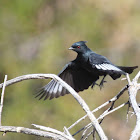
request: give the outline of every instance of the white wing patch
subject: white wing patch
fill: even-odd
[[[101,69],[99,65],[95,65],[97,69]]]
[[[50,94],[53,93],[54,87],[55,89],[56,82],[53,82],[53,84],[50,89],[49,92]]]
[[[48,93],[52,94],[52,93],[56,94],[58,92],[62,92],[63,87],[61,86],[63,85],[61,85],[55,81],[53,80],[48,84],[47,91]]]
[[[99,65],[100,68],[104,70],[108,70],[107,69],[104,65],[100,64],[102,65]]]
[[[56,93],[57,93],[59,85],[59,84],[58,82],[54,88],[53,92]]]
[[[105,63],[96,65],[95,66],[97,69],[108,70],[121,71],[121,70],[113,65]]]
[[[63,87],[61,86],[63,85],[59,85],[59,87],[58,91],[61,92]]]

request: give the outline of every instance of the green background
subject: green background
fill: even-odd
[[[120,0],[116,1],[108,0],[109,1],[101,0],[102,1],[94,0],[76,0],[36,0],[1,0],[0,3],[0,82],[3,82],[4,76],[6,73],[8,75],[8,79],[11,79],[21,75],[37,73],[52,73],[57,74],[67,62],[75,59],[76,53],[68,50],[68,49],[74,42],[84,40],[88,41],[87,45],[94,51],[105,56],[113,62],[114,64],[128,66],[139,65],[140,53],[140,4],[138,0],[135,1],[131,0],[124,1]],[[85,114],[79,105],[71,95],[67,95],[58,99],[48,100],[45,101],[34,98],[34,94],[36,90],[46,84],[49,80],[28,80],[13,85],[6,88],[5,94],[4,105],[2,116],[2,125],[11,126],[20,126],[32,128],[31,124],[33,123],[50,127],[63,131],[64,126],[68,127],[69,126]],[[127,106],[108,116],[104,119],[102,126],[109,139],[122,140],[128,139],[135,124],[135,117],[129,117],[129,122],[126,121]],[[106,79],[105,87],[100,91],[99,87],[95,86],[93,90],[89,88],[89,89],[80,93],[82,97],[87,103],[92,110],[111,98],[125,86],[127,82],[120,79],[115,81],[108,77]],[[46,139],[22,134],[6,133],[6,136],[0,136],[0,139],[7,140],[41,140]],[[90,121],[87,119],[75,127],[70,131],[72,134],[88,123]],[[128,100],[128,95],[126,92],[116,104],[116,106]],[[96,117],[106,109],[107,107],[95,113]],[[138,68],[131,76],[132,79],[138,71]],[[79,134],[74,138],[79,139]]]

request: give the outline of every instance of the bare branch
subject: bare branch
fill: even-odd
[[[91,121],[92,124],[95,128],[100,138],[100,139],[105,140],[107,140],[107,138],[104,133],[101,127],[95,117],[90,110],[88,106],[82,98],[78,95],[76,91],[72,88],[65,82],[59,77],[57,75],[51,74],[27,74],[29,75],[25,75],[17,77],[6,82],[6,86],[19,82],[24,80],[33,79],[44,79],[51,78],[59,82],[60,82],[60,84],[68,90],[73,96],[81,106],[87,114],[87,115]],[[1,88],[3,84],[4,83],[0,84],[0,88]]]
[[[52,128],[39,125],[33,124],[32,124],[34,127],[44,130],[48,132],[54,132],[52,133],[57,134],[63,137],[67,137],[71,139],[72,140],[74,140],[74,138],[70,137],[67,135],[63,133],[62,132]]]
[[[35,79],[44,79],[53,78],[53,74],[27,74],[29,75],[25,75],[17,77],[7,81],[6,83],[6,87],[7,86],[20,82],[24,80]],[[0,84],[0,90],[3,86],[3,83]]]
[[[7,77],[7,75],[5,75],[4,82],[1,95],[1,99],[0,110],[0,127],[2,124],[1,122],[2,114],[3,107],[4,99],[5,88]]]
[[[127,75],[127,77],[126,75],[128,81],[130,85],[128,89],[129,93],[129,100],[132,107],[136,116],[136,125],[131,135],[130,140],[138,140],[138,139],[140,136],[140,109],[136,100],[136,98],[137,92],[140,87],[138,87],[139,83],[138,85],[137,82],[140,76],[140,72],[139,72],[132,81],[131,83],[128,73]]]
[[[71,136],[71,140],[75,140],[74,139],[66,127],[64,125],[64,133],[67,134],[70,138]]]
[[[64,135],[66,136],[54,133],[54,131],[49,131],[47,132],[39,130],[26,128],[25,127],[21,127],[9,126],[0,126],[0,131],[5,133],[8,132],[22,133],[25,134],[38,136],[42,137],[51,138],[57,140],[55,139],[62,140],[71,140],[71,137]]]
[[[80,140],[82,140],[86,134],[89,128],[90,130],[91,126],[89,126],[83,131],[82,136]]]
[[[125,106],[128,102],[126,103],[124,103],[115,108],[111,110],[110,109],[109,107],[105,112],[104,110],[103,114],[100,115],[97,120],[101,120],[102,123],[103,120],[102,119],[106,116],[121,108]],[[90,129],[92,125],[90,122],[89,124],[88,124],[82,128],[72,135],[73,136],[74,136],[80,132],[86,129]]]
[[[91,112],[93,113],[99,110],[107,105],[112,102],[113,102],[112,106],[110,107],[110,111],[112,107],[113,109],[113,106],[116,100],[119,99],[122,94],[128,89],[128,85],[127,85],[123,88],[122,88],[120,92],[111,99],[98,107]],[[72,128],[76,125],[81,121],[85,119],[87,116],[86,114],[85,116],[84,116],[78,120],[69,127],[68,126],[68,130]]]
[[[137,84],[139,77],[140,79],[140,70],[133,80],[133,82],[136,82]]]
[[[93,134],[93,131],[91,131],[91,132],[87,134],[87,136],[83,139],[86,140],[87,140],[89,136]],[[94,139],[95,139],[95,138],[94,137]]]
[[[124,103],[115,108],[111,110],[110,109],[106,110],[103,114],[99,116],[98,120],[101,119],[102,119],[106,116],[110,114],[123,107],[128,103]]]
[[[109,107],[106,111],[103,111],[105,112],[101,114],[98,118],[98,120],[101,120],[100,124],[101,124],[105,116],[106,116],[110,114],[123,107],[128,103],[124,103],[115,108],[111,110],[110,109]],[[87,126],[87,129],[91,128],[91,124],[90,122]]]
[[[67,127],[64,131],[68,133],[64,134],[64,133],[59,131],[52,128],[42,126],[33,124],[36,127],[42,129],[46,131],[50,134],[50,132],[53,139],[53,134],[61,137],[60,140],[63,137],[67,139],[74,139],[71,135],[68,130],[75,126],[77,124],[88,116],[91,121],[88,125],[76,132],[74,135],[78,133],[82,130],[85,130],[83,134],[84,137],[86,132],[93,124],[100,138],[101,139],[106,140],[107,138],[104,133],[101,127],[98,122],[98,120],[102,119],[109,114],[121,108],[127,104],[128,102],[121,105],[113,109],[114,105],[114,104],[127,89],[129,89],[129,95],[130,99],[129,101],[136,115],[137,119],[136,126],[131,136],[130,140],[138,139],[140,136],[139,131],[140,133],[140,109],[136,101],[136,98],[137,92],[140,88],[140,84],[137,83],[138,80],[140,76],[140,71],[133,80],[132,83],[129,77],[129,75],[126,76],[128,81],[129,85],[127,85],[115,96],[111,99],[95,109],[91,112],[88,106],[82,98],[77,94],[73,88],[72,88],[59,77],[53,74],[31,74],[20,76],[10,80],[3,82],[5,83],[0,84],[0,88],[4,87],[3,88],[2,95],[3,97],[1,97],[1,108],[3,105],[4,91],[5,87],[6,86],[11,85],[18,82],[25,80],[32,79],[46,79],[51,78],[57,81],[58,82],[71,93],[84,110],[87,114],[83,117],[81,118],[68,128]],[[0,130],[0,131],[7,132],[17,132],[22,133],[29,134],[31,133],[25,132],[28,128],[20,127],[6,126],[2,127],[1,125]],[[97,120],[94,115],[91,113],[93,113],[104,107],[110,103],[111,103],[112,101],[112,103],[111,107],[106,110],[102,115],[101,114]],[[87,136],[87,137],[92,134],[92,132],[87,135]],[[45,137],[50,137],[50,135],[49,135]],[[42,135],[37,134],[37,135],[42,136]],[[28,129],[31,130],[35,130],[33,129]],[[31,135],[34,135],[32,132]],[[2,113],[2,109],[0,110]],[[23,131],[23,132],[21,131],[22,129]],[[55,138],[58,139],[60,138]]]

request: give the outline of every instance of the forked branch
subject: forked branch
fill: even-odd
[[[71,137],[70,137],[66,135],[62,134],[62,132],[56,133],[56,132],[52,130],[44,131],[33,129],[31,129],[23,127],[8,126],[0,126],[0,131],[5,133],[8,132],[21,133],[25,134],[38,136],[43,137],[49,138],[57,140],[72,140]]]
[[[129,75],[127,75],[127,79],[129,84],[128,92],[129,90],[129,101],[133,109],[136,116],[136,125],[131,135],[130,140],[138,140],[140,136],[140,109],[138,104],[136,100],[136,96],[138,91],[140,88],[140,83],[139,85],[138,80],[140,76],[140,70],[139,72],[132,81],[130,80]]]
[[[59,77],[57,75],[51,74],[27,74],[29,75],[25,75],[17,77],[6,82],[6,86],[19,82],[24,80],[33,79],[44,79],[51,78],[57,81],[58,82],[69,91],[81,106],[86,113],[89,118],[90,119],[93,126],[95,127],[96,131],[98,134],[101,140],[107,140],[107,138],[104,132],[99,124],[97,120],[90,110],[88,106],[82,98],[78,95],[76,91],[72,88],[65,82]],[[3,84],[4,83],[0,84],[0,88],[2,88]]]

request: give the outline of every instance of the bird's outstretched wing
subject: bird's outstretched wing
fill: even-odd
[[[114,80],[118,78],[123,74],[125,75],[127,73],[120,68],[122,67],[118,67],[113,64],[105,57],[101,55],[95,53],[91,53],[89,57],[89,61],[92,66],[92,67],[96,69],[99,75],[110,75]]]
[[[91,84],[96,82],[99,78],[99,76],[97,75],[92,75],[87,71],[83,69],[77,64],[73,61],[69,63],[68,63],[58,75],[59,77],[67,83],[78,92],[88,88]],[[48,84],[43,87],[37,95],[36,97],[40,96],[39,100],[40,99],[44,98],[45,101],[48,97],[49,99],[58,98],[60,96],[64,96],[64,95],[69,93],[61,84],[54,80],[51,80]]]
[[[110,62],[107,58],[101,55],[95,53],[91,53],[89,57],[89,61],[93,68],[95,68],[98,72],[99,76],[100,74],[103,75],[110,75],[114,80],[118,78],[123,74],[123,75],[127,75],[125,74],[127,73],[131,74],[132,73],[134,69],[138,68],[138,66],[129,67],[117,66],[116,66]]]

